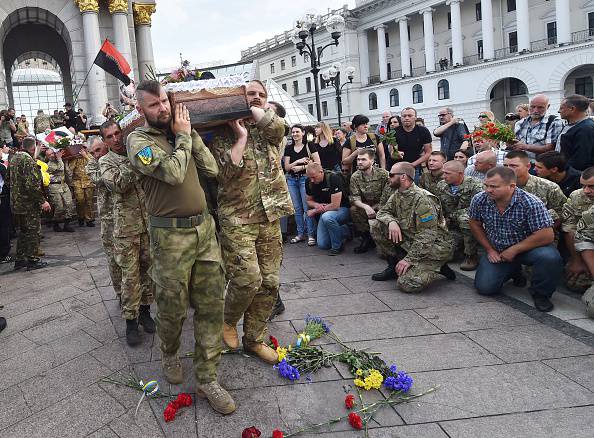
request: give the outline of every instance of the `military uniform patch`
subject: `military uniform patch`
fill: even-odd
[[[152,161],[153,157],[152,150],[149,145],[140,150],[137,154],[137,155],[141,162],[145,165],[149,165]]]
[[[433,214],[429,212],[429,213],[424,214],[419,216],[421,222],[424,223],[433,220],[434,218]]]

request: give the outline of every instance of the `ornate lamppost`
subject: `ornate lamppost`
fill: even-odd
[[[313,14],[306,14],[304,18],[298,21],[292,38],[296,48],[302,56],[308,55],[310,60],[311,70],[313,77],[317,116],[319,122],[321,119],[321,114],[319,94],[318,74],[320,71],[320,58],[324,50],[331,46],[338,46],[338,41],[344,29],[345,21],[343,17],[337,14],[331,16],[322,24],[322,16]],[[320,48],[315,45],[314,33],[322,25],[327,29],[333,41],[326,45]]]
[[[334,87],[336,94],[338,121],[339,127],[341,124],[342,102],[341,96],[342,94],[342,89],[353,82],[355,69],[354,67],[350,66],[345,69],[345,71],[348,81],[341,84],[340,73],[341,64],[339,62],[335,62],[326,72],[322,73],[322,78],[325,82],[327,86],[331,85]]]

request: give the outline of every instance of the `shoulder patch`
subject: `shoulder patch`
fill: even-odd
[[[149,165],[152,161],[153,157],[152,150],[150,146],[146,146],[137,153],[137,155],[140,161],[145,165]]]
[[[423,223],[428,222],[434,219],[434,216],[431,211],[427,213],[419,216],[421,222]]]

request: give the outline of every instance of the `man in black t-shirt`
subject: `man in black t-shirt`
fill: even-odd
[[[76,123],[77,115],[76,111],[74,111],[71,103],[67,103],[64,105],[65,111],[65,121],[64,126],[67,128],[74,127],[76,130]]]
[[[418,185],[419,178],[422,170],[421,165],[427,161],[432,151],[432,137],[430,131],[425,127],[416,125],[417,113],[415,109],[411,107],[407,107],[402,110],[401,115],[401,125],[395,130],[395,136],[398,146],[398,151],[405,153],[401,161],[410,162],[416,169],[415,181]]]
[[[331,171],[325,171],[319,163],[309,163],[307,167],[306,174],[308,178],[306,185],[306,194],[308,208],[307,215],[317,221],[316,234],[317,246],[322,249],[329,249],[329,255],[333,256],[341,253],[343,249],[343,240],[351,234],[347,224],[350,218],[348,198],[343,195],[343,182],[341,176]]]

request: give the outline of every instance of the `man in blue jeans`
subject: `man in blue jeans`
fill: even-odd
[[[306,196],[308,208],[307,216],[313,218],[317,221],[317,246],[322,249],[329,249],[328,255],[333,256],[340,254],[343,249],[343,240],[351,233],[347,225],[350,219],[349,204],[347,196],[343,196],[343,182],[341,176],[331,171],[325,171],[319,163],[311,162],[306,169],[308,180],[306,184]]]
[[[525,265],[532,266],[532,276],[530,289],[536,309],[543,312],[548,312],[554,309],[550,299],[563,272],[563,264],[560,254],[553,245],[554,237],[553,220],[543,202],[535,196],[516,187],[517,178],[513,170],[503,167],[497,167],[488,171],[484,179],[485,191],[474,196],[469,209],[470,227],[473,235],[486,252],[481,258],[475,277],[475,285],[480,295],[491,295],[499,293],[504,283],[511,278]]]

